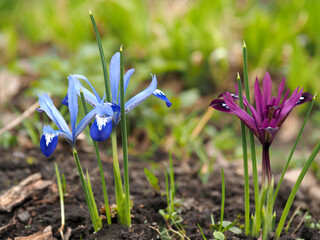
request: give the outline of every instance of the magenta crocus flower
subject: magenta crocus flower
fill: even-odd
[[[236,103],[234,99],[239,99],[237,95],[227,92],[219,95],[218,99],[213,100],[210,105],[213,108],[223,112],[232,113],[238,116],[241,120],[259,140],[263,146],[262,167],[262,181],[266,180],[271,181],[271,171],[269,155],[269,148],[276,134],[293,108],[301,104],[312,100],[313,96],[309,93],[303,92],[303,88],[299,89],[299,87],[295,89],[290,97],[288,98],[290,90],[287,90],[283,98],[281,97],[284,90],[285,79],[284,78],[279,87],[277,96],[272,96],[272,82],[269,73],[266,73],[263,80],[263,86],[262,93],[257,78],[254,86],[255,92],[255,107],[249,104],[245,96],[243,99],[246,110],[241,109]],[[250,110],[252,114],[247,113],[248,108]]]

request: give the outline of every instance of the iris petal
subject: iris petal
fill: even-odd
[[[85,96],[86,94],[89,95],[90,95],[90,99],[92,99],[95,103],[95,99],[96,99],[98,103],[99,101],[100,103],[101,99],[97,92],[90,82],[85,76],[78,74],[74,74],[70,75],[70,76],[77,79],[79,81],[75,81],[75,86],[77,90],[77,94],[80,95],[80,86]],[[89,85],[92,90],[94,94],[94,95],[82,86],[82,85],[78,79],[81,79],[85,81]]]
[[[152,93],[152,94],[162,100],[166,102],[167,107],[171,107],[172,105],[172,104],[166,96],[161,90],[157,89]]]
[[[54,151],[56,147],[58,142],[58,138],[57,134],[51,133],[44,133],[41,138],[40,143],[40,147],[43,154],[47,157],[49,157]]]
[[[259,85],[258,80],[256,77],[255,86],[254,84],[255,95],[255,99],[256,105],[257,115],[259,118],[260,122],[262,122],[264,118],[263,113],[264,106],[264,102],[263,100],[261,91]]]
[[[129,84],[129,81],[133,73],[134,73],[135,69],[129,69],[124,76],[124,91],[125,93]]]
[[[313,99],[313,95],[307,92],[304,92],[301,96],[296,104],[299,105],[312,100]]]
[[[41,95],[37,95],[39,96],[39,100],[40,108],[36,110],[40,111],[38,112],[42,112],[44,111],[48,116],[55,124],[59,129],[60,130],[70,135],[71,135],[70,129],[69,129],[68,125],[65,120],[61,114],[54,105],[52,99],[45,93]]]
[[[151,83],[147,88],[139,93],[133,97],[128,101],[126,102],[125,107],[126,113],[128,113],[130,111],[145,100],[156,90],[157,84],[157,79],[155,75],[154,75]]]
[[[230,108],[227,105],[223,99],[216,99],[212,101],[209,106],[210,106],[215,109],[223,112],[231,112]]]
[[[264,77],[263,82],[263,90],[264,104],[266,105],[270,104],[272,91],[272,84],[270,74],[267,72]]]
[[[64,96],[66,97],[61,101],[62,104],[68,107],[68,95]]]
[[[112,117],[108,116],[108,117],[96,115],[95,121],[94,122],[90,130],[90,134],[93,140],[96,141],[103,141],[107,139],[110,135],[112,131]]]
[[[118,52],[112,56],[110,63],[109,75],[110,77],[110,83],[112,95],[112,102],[115,103],[117,102],[118,93],[120,77],[120,53]]]
[[[75,132],[76,127],[76,123],[78,112],[78,101],[76,93],[75,84],[75,78],[70,75],[68,78],[69,82],[67,97],[68,95],[68,105],[70,116],[72,134],[73,138],[73,142],[75,142],[75,138],[76,130]]]

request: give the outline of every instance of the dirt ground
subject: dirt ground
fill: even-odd
[[[133,203],[132,212],[132,228],[128,228],[115,223],[118,221],[114,217],[112,226],[105,225],[98,233],[94,234],[81,185],[70,149],[67,144],[60,144],[52,156],[48,158],[44,157],[39,148],[22,149],[0,149],[0,190],[1,194],[34,173],[40,173],[43,180],[51,181],[44,189],[35,193],[27,198],[8,212],[4,211],[0,212],[0,239],[12,239],[23,236],[28,236],[43,230],[48,226],[52,226],[52,236],[57,239],[61,239],[58,229],[60,228],[60,205],[54,170],[54,162],[58,164],[61,173],[66,175],[67,193],[65,197],[65,212],[66,220],[65,233],[69,231],[69,239],[111,239],[160,239],[159,231],[165,224],[163,217],[158,213],[160,209],[166,209],[166,198],[155,192],[146,179],[143,169],[146,167],[150,170],[150,164],[129,155],[130,171],[130,192]],[[219,164],[214,165],[215,170],[210,176],[207,184],[202,184],[198,174],[200,166],[196,160],[184,163],[174,160],[175,179],[177,184],[177,198],[181,200],[180,213],[187,236],[191,239],[202,239],[197,223],[202,227],[207,238],[212,238],[212,233],[209,229],[210,225],[210,218],[211,212],[216,220],[220,218],[221,191],[221,177]],[[303,215],[308,209],[314,220],[320,220],[320,202],[311,199],[302,189],[298,194],[292,207],[291,214],[300,205],[302,214],[294,218],[288,233],[280,239],[294,239],[298,237],[305,239],[320,239],[320,231],[307,227],[303,220]],[[226,183],[226,203],[224,220],[234,221],[238,219],[240,225],[244,223],[243,184],[243,178],[237,173],[235,165],[231,164],[228,168],[224,167]],[[97,162],[93,154],[79,151],[82,166],[89,169],[92,183],[98,207],[103,207],[103,199]],[[102,154],[103,166],[107,180],[107,185],[110,205],[115,203],[114,192],[114,184],[112,180],[112,157]],[[150,162],[156,163],[163,168],[154,172],[160,181],[160,185],[164,190],[164,162],[168,163],[168,153],[159,152],[151,158]],[[284,184],[275,205],[275,210],[279,218],[292,185]],[[227,239],[250,239],[243,235],[237,236],[228,233]],[[250,198],[253,203],[253,193]]]

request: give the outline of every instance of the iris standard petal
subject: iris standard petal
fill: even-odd
[[[83,86],[78,79],[73,76],[79,76],[75,74],[76,75],[70,75],[73,77],[75,85],[76,92],[79,97],[80,95],[80,91],[82,91],[86,102],[88,102],[91,106],[95,106],[100,103],[99,102],[100,97],[98,95],[98,98],[84,87]],[[63,104],[68,107],[68,93],[62,101],[62,105]],[[94,89],[93,86],[92,89]]]
[[[109,105],[112,109],[114,112],[120,112],[121,110],[119,106],[117,104],[106,102],[107,103],[103,103]]]
[[[80,88],[83,91],[84,95],[88,95],[86,96],[92,100],[92,101],[96,102],[100,102],[101,100],[100,96],[99,95],[88,79],[84,76],[79,74],[72,74],[71,77],[76,78],[75,85],[75,86],[77,90],[77,94],[80,95]],[[84,88],[78,79],[82,79],[83,80],[89,85],[92,90],[94,94],[94,95],[89,91],[85,88]]]
[[[96,94],[96,95],[93,94],[82,85],[80,81],[76,78],[74,78],[75,87],[77,95],[80,97],[81,97],[81,90],[82,92],[84,97],[86,102],[87,102],[92,106],[94,107],[95,106],[101,101],[102,101],[95,91],[93,87],[91,87]]]
[[[110,135],[112,131],[112,117],[110,116],[102,116],[96,115],[95,120],[91,127],[90,132],[90,134],[93,140],[96,141],[103,141],[107,139]]]
[[[167,107],[171,107],[172,105],[172,104],[166,96],[161,90],[157,89],[152,93],[152,94],[158,98],[166,102]]]
[[[70,115],[71,127],[71,131],[73,138],[73,142],[75,142],[75,138],[76,130],[75,132],[77,118],[78,110],[78,101],[76,93],[75,84],[75,78],[71,76],[69,76],[68,79],[69,80],[68,87],[68,94],[67,92],[68,98],[68,106]]]
[[[278,90],[278,94],[275,101],[274,105],[277,105],[277,107],[280,103],[282,95],[282,93],[284,89],[285,82],[285,78],[283,78],[283,79],[279,86]]]
[[[127,88],[129,84],[130,79],[135,70],[136,69],[129,69],[124,76],[124,92],[126,93]],[[120,106],[120,102],[118,102],[119,104]]]
[[[133,109],[138,105],[148,98],[156,89],[157,85],[157,79],[155,75],[154,75],[151,83],[147,88],[139,93],[133,97],[128,101],[126,102],[125,107],[126,113],[127,113]]]
[[[266,73],[263,80],[263,92],[264,104],[266,105],[270,104],[272,91],[272,83],[270,75],[267,71]]]
[[[254,85],[255,99],[257,114],[257,115],[259,118],[260,122],[262,122],[264,118],[264,114],[263,116],[264,110],[264,103],[261,92],[258,81],[257,77]]]
[[[54,105],[52,99],[45,93],[41,95],[37,95],[39,96],[39,102],[40,108],[36,110],[38,110],[40,112],[44,111],[48,116],[55,124],[59,129],[60,130],[67,133],[71,135],[70,129],[69,129],[68,125],[65,120],[61,114]]]
[[[117,103],[118,93],[120,78],[120,53],[118,52],[115,54],[114,54],[112,58],[111,57],[109,73],[111,90],[112,94],[112,101],[113,103]]]
[[[279,112],[277,116],[277,126],[280,127],[281,127],[283,123],[288,116],[289,114],[296,105],[297,107],[297,103],[302,95],[303,91],[303,89],[300,90],[300,92],[298,87],[292,94],[290,98],[284,102],[283,106]]]

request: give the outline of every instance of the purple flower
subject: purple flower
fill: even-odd
[[[271,96],[272,88],[271,79],[269,73],[266,73],[263,82],[262,93],[257,78],[254,86],[255,92],[255,107],[249,104],[246,98],[243,97],[244,104],[246,111],[240,108],[234,100],[239,98],[237,95],[227,92],[222,94],[216,99],[211,102],[210,106],[220,111],[232,113],[238,116],[241,120],[259,140],[263,147],[263,156],[262,165],[263,181],[267,175],[268,181],[271,181],[271,173],[269,155],[269,148],[276,134],[293,108],[296,106],[312,100],[313,96],[309,93],[303,92],[303,88],[299,89],[299,87],[295,89],[290,97],[288,99],[289,93],[288,89],[282,99],[282,94],[284,90],[285,78],[281,83],[278,90],[277,96]],[[251,114],[247,113],[247,109]]]

